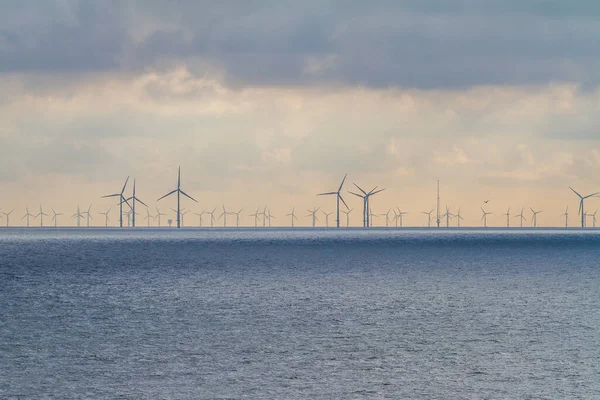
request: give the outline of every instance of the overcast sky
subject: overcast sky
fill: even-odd
[[[6,1],[0,2],[0,209],[17,209],[19,220],[27,203],[33,209],[43,205],[71,215],[78,204],[97,213],[113,206],[112,220],[116,221],[115,204],[99,196],[117,191],[127,175],[137,178],[139,196],[154,209],[158,197],[175,187],[177,166],[182,166],[184,189],[199,199],[200,205],[185,204],[195,213],[221,204],[250,211],[269,205],[280,224],[287,224],[284,216],[294,205],[301,211],[316,205],[334,211],[334,199],[314,197],[317,192],[334,190],[345,173],[349,173],[349,183],[387,188],[372,205],[379,214],[396,205],[410,212],[404,223],[423,226],[427,218],[419,213],[435,206],[435,180],[442,180],[442,201],[455,211],[459,206],[467,224],[480,224],[480,204],[489,197],[490,224],[502,225],[507,207],[545,210],[538,218],[539,225],[558,225],[568,204],[576,221],[577,199],[568,189],[569,184],[584,192],[600,191],[600,88],[600,3],[596,1],[428,0],[362,2],[336,1]],[[347,196],[348,205],[355,208],[353,222],[359,224],[361,201]],[[158,204],[167,211],[175,202],[165,199]],[[594,212],[600,200],[590,199],[588,211]]]

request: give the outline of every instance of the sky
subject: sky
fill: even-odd
[[[422,0],[362,2],[334,1],[215,1],[9,0],[0,2],[0,212],[15,209],[10,224],[22,224],[25,207],[63,212],[58,224],[72,224],[77,205],[85,210],[92,203],[93,224],[103,224],[101,213],[111,207],[111,224],[117,223],[117,204],[100,196],[119,191],[127,176],[136,179],[137,193],[154,215],[157,204],[164,213],[176,205],[173,198],[155,201],[176,186],[178,165],[182,168],[183,189],[200,203],[183,202],[191,213],[224,205],[231,210],[244,209],[241,224],[252,224],[251,212],[268,205],[278,225],[289,225],[288,212],[295,206],[300,225],[310,225],[305,209],[321,207],[329,213],[335,210],[334,197],[316,197],[317,193],[335,190],[347,172],[346,190],[355,183],[367,190],[376,186],[387,189],[373,198],[372,208],[378,215],[396,206],[407,212],[404,225],[423,226],[428,220],[422,212],[435,208],[436,182],[441,181],[441,208],[460,209],[464,225],[480,226],[482,202],[490,213],[488,225],[502,226],[509,206],[513,215],[524,209],[529,224],[532,208],[543,211],[538,217],[538,226],[564,226],[564,210],[569,205],[571,224],[576,225],[578,201],[568,185],[585,194],[600,191],[600,53],[596,50],[600,29],[600,2],[588,0],[452,0]],[[362,201],[345,192],[353,226],[360,224]],[[591,198],[585,206],[591,214],[600,206],[600,199]],[[198,217],[189,215],[185,225],[198,224]],[[378,217],[374,225],[385,225],[385,217]]]

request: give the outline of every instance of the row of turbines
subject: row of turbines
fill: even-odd
[[[152,215],[149,210],[149,206],[136,196],[136,183],[134,178],[130,197],[125,195],[129,180],[128,176],[119,192],[106,195],[101,198],[117,198],[119,210],[119,227],[136,227],[136,216],[141,215],[135,210],[139,203],[145,208],[146,214],[143,219],[149,228],[155,222],[161,227],[161,216],[167,216],[156,207],[156,214]],[[409,213],[396,206],[385,213],[375,214],[371,206],[371,198],[385,190],[376,186],[368,191],[353,183],[355,188],[347,193],[362,199],[362,227],[372,227],[374,218],[385,217],[385,226],[403,227],[403,217]],[[438,180],[437,207],[427,211],[420,211],[427,217],[427,227],[432,228],[432,214],[436,211],[436,227],[451,227],[451,221],[456,221],[455,226],[460,227],[463,220],[460,207],[454,214],[447,205],[443,214],[440,207],[439,182]],[[176,194],[177,208],[171,208],[175,215],[177,229],[184,226],[184,216],[191,211],[181,207],[182,197],[198,204],[198,201],[181,189],[181,169],[178,168],[177,187],[156,200],[157,202]],[[347,173],[335,191],[319,193],[316,196],[335,196],[335,226],[339,228],[341,224],[341,213],[345,214],[345,226],[350,227],[350,215],[353,209],[348,206],[342,195]],[[223,219],[223,226],[227,228],[227,215],[235,217],[235,226],[239,227],[242,210],[228,211],[223,203],[220,208],[216,207],[210,211],[205,210],[192,214],[198,216],[198,226],[203,227],[203,215],[209,216],[210,226],[214,228],[216,219]],[[569,188],[579,199],[578,214],[581,218],[581,227],[586,227],[588,218],[592,218],[592,226],[596,227],[596,212],[590,214],[585,208],[585,200],[594,197],[599,197],[600,191],[584,196],[570,187]],[[254,227],[271,227],[274,216],[266,205],[262,210],[258,208],[249,216],[254,218]],[[320,214],[324,217],[325,226],[329,228],[329,217],[334,213],[315,207],[308,210],[306,216],[311,219],[312,227],[316,227]],[[88,228],[92,219],[91,205],[82,212],[78,205],[76,213],[71,216],[75,221],[77,227],[81,227],[83,220]],[[30,227],[30,218],[39,219],[40,226],[44,227],[44,217],[50,217],[40,205],[39,212],[33,215],[26,206],[26,212],[22,219]],[[511,207],[502,215],[506,217],[506,227],[511,227],[511,217],[520,219],[518,225],[522,228],[524,222],[528,222],[524,213],[526,208],[522,208],[519,214],[511,215]],[[537,227],[537,218],[542,211],[529,207],[531,214],[531,226]],[[298,218],[295,207],[285,216],[290,218],[290,226],[294,227]],[[482,207],[482,227],[488,227],[488,216],[494,214]],[[64,215],[52,209],[51,223],[54,227],[58,227],[58,217]],[[109,227],[111,206],[107,211],[98,213],[104,216],[104,226]],[[11,212],[0,212],[0,218],[6,218],[6,227],[10,226]],[[565,227],[569,227],[569,211],[568,206],[562,215],[565,219]],[[168,224],[173,225],[170,218]],[[488,205],[489,200],[483,202]]]

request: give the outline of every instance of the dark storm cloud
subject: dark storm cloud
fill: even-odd
[[[497,0],[429,1],[425,0],[364,2],[327,1],[243,1],[89,1],[28,2],[10,1],[0,3],[0,72],[75,73],[98,72],[128,72],[169,66],[184,63],[199,74],[210,68],[222,69],[231,85],[258,85],[334,83],[380,87],[397,86],[427,88],[465,87],[484,84],[530,84],[564,81],[578,82],[586,86],[596,86],[600,80],[600,57],[595,48],[600,33],[600,3],[589,1],[523,1]]]

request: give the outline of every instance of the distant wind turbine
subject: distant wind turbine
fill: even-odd
[[[120,193],[111,194],[111,195],[102,196],[102,198],[117,197],[119,197],[119,225],[121,229],[123,226],[123,206],[122,208],[123,203],[127,204],[130,208],[131,207],[127,200],[124,196],[123,194],[127,185],[129,177],[130,176],[128,176],[122,189]],[[78,223],[79,225],[79,221],[78,219]]]
[[[363,195],[358,194],[354,192],[348,192],[354,195],[363,199],[363,227],[369,227],[371,223],[372,217],[370,206],[370,197],[381,192],[386,189],[381,189],[377,190],[377,186],[368,193],[365,191],[355,183],[353,183],[355,187],[359,189],[363,194]]]
[[[329,227],[329,219],[328,219],[331,214],[334,214],[331,212],[327,213],[322,210],[321,210],[326,219],[326,227]]]
[[[27,228],[28,227],[30,226],[30,217],[34,217],[34,215],[30,213],[27,206],[26,207],[26,213],[22,218],[22,219],[26,219]]]
[[[41,204],[40,206],[40,211],[34,218],[40,217],[40,227],[43,227],[43,216],[49,216],[43,212]]]
[[[11,210],[11,211],[7,213],[3,212],[1,213],[5,215],[6,219],[6,227],[9,227],[9,218],[12,213],[15,210]]]
[[[578,211],[578,215],[581,215],[581,224],[582,228],[585,227],[585,223],[584,200],[595,196],[599,194],[600,192],[598,192],[585,196],[583,196],[576,191],[571,187],[569,186],[570,190],[571,190],[579,197],[580,201],[580,203]]]
[[[149,213],[149,209],[147,206],[146,211],[147,216],[146,214],[145,220],[147,220],[147,226],[150,227],[151,219],[155,219],[156,218]]]
[[[267,214],[269,229],[271,226],[271,220],[272,218],[276,218],[275,216],[271,214],[270,209],[267,209]]]
[[[215,226],[214,225],[215,219],[214,214],[217,208],[216,206],[211,212],[207,212],[208,215],[210,215],[210,218],[211,228]]]
[[[100,215],[104,215],[105,217],[105,227],[108,227],[109,219],[109,214],[111,210],[111,208],[110,208],[105,212],[99,212]]]
[[[52,219],[55,229],[57,226],[57,217],[63,215],[62,213],[58,213],[53,209],[51,209],[53,213]]]
[[[428,216],[428,228],[431,228],[431,216],[432,212],[436,209],[434,208],[435,209],[431,209],[431,211],[427,212],[426,211],[422,211],[422,213]]]
[[[329,195],[335,195],[336,197],[336,225],[339,229],[340,225],[340,199],[342,202],[346,207],[346,209],[350,209],[349,208],[345,202],[341,195],[341,191],[343,187],[347,174],[346,174],[343,179],[337,191],[333,192],[322,193],[318,194],[318,196]]]
[[[89,229],[90,225],[90,219],[94,219],[93,218],[91,215],[91,208],[92,206],[91,203],[87,211],[83,211],[85,212],[81,213],[87,215],[86,219],[87,221],[87,226]]]
[[[526,218],[524,216],[523,211],[524,213],[524,208],[522,208],[521,213],[514,216],[516,218],[520,218],[520,228],[523,228],[523,221],[526,221]]]
[[[565,216],[565,228],[569,227],[568,226],[568,215],[569,217],[568,209],[568,205],[567,207],[564,214],[561,215]]]
[[[536,211],[532,208],[530,207],[531,212],[532,210],[533,216],[532,215],[533,226],[534,228],[537,227],[537,215],[543,211]]]
[[[314,229],[316,225],[316,221],[318,221],[317,213],[320,208],[317,207],[312,210],[308,210],[306,211],[310,214],[307,215],[312,217],[312,226]]]
[[[596,226],[596,215],[598,211],[597,209],[593,214],[590,214],[592,218],[593,228],[597,227]]]
[[[149,207],[141,200],[136,196],[136,181],[134,178],[133,185],[133,189],[132,196],[126,200],[132,200],[132,207],[131,205],[132,213],[132,227],[136,226],[135,216],[139,214],[136,213],[136,202],[138,202],[145,206],[147,208]]]
[[[254,217],[254,224],[255,228],[258,227],[258,223],[260,219],[260,208],[257,208],[256,212],[252,214],[251,214],[248,216]]]
[[[236,212],[232,212],[231,215],[235,215],[236,217],[236,227],[240,227],[239,226],[240,215],[243,210],[243,208],[240,209],[240,210]]]
[[[178,173],[177,188],[168,193],[157,200],[158,201],[171,195],[172,194],[177,193],[177,228],[180,228],[182,224],[181,223],[181,212],[180,203],[181,205],[180,195],[182,194],[186,197],[197,203],[197,200],[196,200],[184,192],[181,188],[181,181],[180,166],[178,169]]]
[[[291,220],[291,226],[293,229],[294,225],[294,220],[296,220],[298,219],[295,214],[295,207],[293,207],[292,211],[285,216],[289,216]]]
[[[451,213],[449,208],[446,204],[446,213],[440,217],[447,219],[446,220],[446,226],[447,228],[451,225],[449,225],[450,219],[454,217],[455,215]]]
[[[487,226],[487,215],[493,214],[490,212],[486,212],[481,206],[482,214],[483,212],[482,219],[484,224],[484,228],[488,227]]]
[[[227,215],[231,214],[230,213],[226,211],[224,204],[222,204],[222,207],[223,211],[219,217],[220,218],[218,219],[223,218],[224,225],[222,226],[227,227]]]
[[[80,211],[79,204],[77,207],[77,212],[70,218],[75,218],[77,222],[77,227],[78,227],[82,226],[80,224],[82,217],[83,219],[83,215]]]
[[[349,217],[350,213],[354,210],[352,209],[348,209],[350,210],[342,210],[342,212],[346,214],[346,227],[349,227]]]
[[[461,216],[460,206],[458,209],[457,215],[456,213],[457,222],[457,226],[460,227],[461,222],[460,221],[465,219]]]
[[[506,216],[506,227],[509,228],[510,226],[510,205],[507,211],[504,215]]]
[[[165,214],[160,212],[157,206],[156,209],[157,213],[155,218],[159,219],[158,220],[158,227],[161,227],[161,216],[167,215]]]
[[[202,217],[206,212],[206,211],[204,208],[203,211],[200,213],[195,213],[193,214],[199,217],[199,223],[198,227],[202,227]]]

